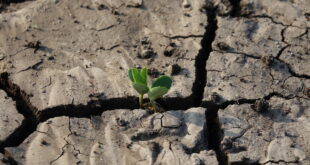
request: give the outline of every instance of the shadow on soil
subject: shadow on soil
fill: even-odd
[[[138,98],[139,97],[116,98],[105,100],[91,100],[88,104],[84,105],[80,104],[76,105],[73,104],[63,105],[47,108],[43,110],[39,110],[31,104],[30,100],[31,96],[19,88],[16,84],[12,83],[9,77],[9,73],[0,73],[0,89],[5,91],[9,97],[11,97],[16,103],[16,108],[20,114],[22,114],[25,118],[20,127],[19,127],[5,140],[0,142],[0,152],[2,152],[5,147],[17,146],[23,142],[28,136],[36,130],[38,124],[47,120],[51,118],[62,116],[76,117],[81,118],[90,118],[93,116],[99,116],[105,111],[117,109],[139,109]],[[158,100],[158,102],[164,109],[169,110],[185,110],[193,106],[193,97],[188,97],[186,98],[163,98]]]

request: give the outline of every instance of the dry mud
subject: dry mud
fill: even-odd
[[[142,164],[197,164],[233,164],[284,164],[310,164],[310,33],[310,0],[168,0],[37,0],[33,1],[1,0],[0,6],[0,164]],[[170,75],[173,80],[173,85],[168,94],[158,101],[167,111],[163,113],[152,113],[146,110],[139,109],[136,94],[127,77],[127,70],[132,67],[143,67],[148,66],[151,80],[162,74]]]
[[[16,106],[14,102],[11,98],[9,98],[3,90],[0,90],[0,97],[1,103],[0,112],[1,110],[0,119],[0,126],[1,130],[0,135],[0,141],[3,141],[8,138],[9,135],[12,134],[15,129],[20,126],[24,118],[16,109]]]

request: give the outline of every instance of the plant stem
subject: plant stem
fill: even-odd
[[[158,107],[156,101],[152,100],[150,101],[153,107],[155,112],[159,111],[158,110]]]
[[[156,106],[155,101],[151,100],[150,101],[150,102],[154,108]]]
[[[142,109],[143,101],[143,94],[141,94],[139,98],[140,109],[141,107]]]

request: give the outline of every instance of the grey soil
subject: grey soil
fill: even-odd
[[[265,164],[270,165],[281,164],[310,164],[310,43],[310,0],[291,1],[275,0],[125,0],[38,0],[32,1],[0,0],[0,164],[25,164],[29,165],[54,164],[163,164],[184,165],[218,164],[222,165],[251,164]],[[126,73],[129,68],[149,67],[150,81],[163,74],[171,76],[173,80],[173,85],[168,94],[157,101],[167,110],[162,113],[153,113],[148,110],[139,109],[137,94],[131,85]]]

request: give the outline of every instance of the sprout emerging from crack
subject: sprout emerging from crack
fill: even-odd
[[[149,89],[147,83],[147,68],[139,69],[133,68],[128,70],[128,75],[132,83],[133,88],[140,94],[139,101],[140,107],[142,107],[143,101],[143,95],[147,93],[148,93]]]
[[[130,68],[128,72],[128,75],[132,83],[133,88],[140,94],[139,101],[140,107],[143,108],[143,95],[147,93],[151,104],[153,107],[155,111],[159,109],[157,104],[155,100],[161,97],[166,94],[169,90],[172,84],[172,79],[168,76],[163,75],[153,81],[152,85],[149,88],[148,83],[148,79],[147,72],[148,72],[147,68],[138,69],[134,68]]]

